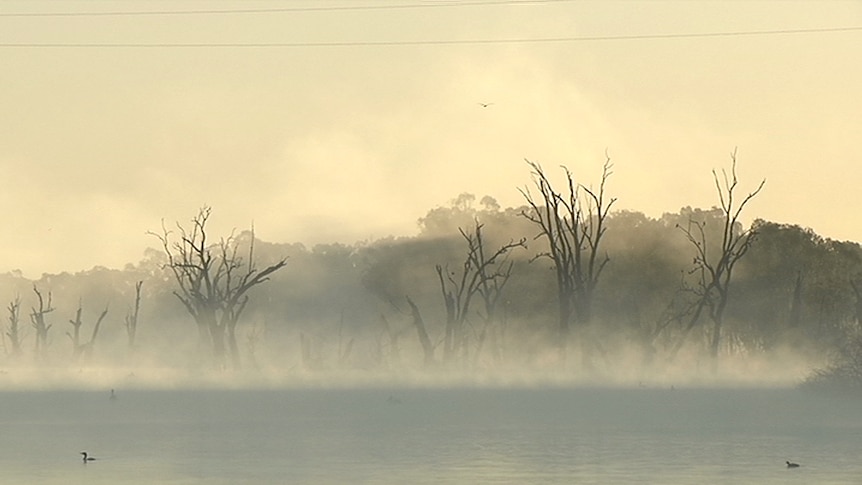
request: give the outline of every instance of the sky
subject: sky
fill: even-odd
[[[0,0],[0,204],[4,209],[0,250],[0,272],[20,270],[26,276],[136,264],[157,241],[146,232],[189,221],[203,204],[212,207],[211,231],[217,236],[254,226],[257,236],[268,242],[347,243],[416,234],[418,218],[465,192],[495,197],[504,208],[523,204],[518,188],[532,184],[525,158],[539,163],[560,181],[564,164],[585,186],[598,183],[606,152],[615,164],[606,190],[618,200],[614,208],[640,211],[653,217],[688,206],[707,208],[718,203],[711,171],[730,168],[730,154],[736,149],[740,193],[754,190],[763,178],[767,186],[746,208],[745,218],[797,224],[834,239],[862,241],[862,147],[862,1],[801,1],[377,0],[150,0]]]

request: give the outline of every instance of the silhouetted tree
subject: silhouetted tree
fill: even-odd
[[[717,362],[725,311],[729,297],[730,281],[734,267],[750,248],[755,239],[757,233],[754,227],[743,229],[739,220],[742,210],[762,189],[766,180],[762,180],[758,187],[738,202],[734,199],[738,183],[736,168],[736,149],[731,154],[731,170],[729,174],[723,169],[721,179],[713,169],[714,182],[719,197],[722,222],[719,241],[710,241],[706,227],[706,222],[690,219],[686,226],[678,226],[695,251],[693,275],[695,275],[695,291],[699,298],[697,306],[686,332],[694,326],[704,308],[708,309],[708,314],[712,323],[712,332],[710,340],[710,352],[713,362]]]
[[[384,346],[382,339],[385,334],[388,340],[388,353],[386,354],[388,357],[388,362],[399,364],[401,363],[400,347],[399,340],[401,333],[394,330],[392,326],[389,322],[385,314],[381,313],[380,316],[380,321],[383,328],[382,332],[377,336],[377,349],[381,362],[384,358]]]
[[[434,363],[434,359],[435,347],[432,343],[425,327],[424,321],[417,305],[408,295],[405,299],[411,308],[412,321],[417,330],[418,337],[423,350],[424,358],[424,364],[428,366]]]
[[[444,360],[450,362],[455,356],[460,354],[466,363],[469,349],[465,328],[473,298],[477,295],[483,299],[485,313],[482,317],[482,326],[477,333],[477,356],[483,345],[489,326],[495,317],[497,304],[502,293],[503,288],[511,276],[512,262],[508,260],[508,254],[514,248],[526,246],[526,240],[511,241],[493,252],[486,249],[482,230],[484,225],[475,220],[473,232],[458,228],[467,245],[467,253],[459,272],[454,272],[438,264],[436,267],[441,293],[444,299],[447,318],[444,342]]]
[[[37,296],[38,304],[38,309],[32,307],[30,315],[31,323],[36,330],[35,355],[39,358],[43,358],[47,356],[48,333],[52,325],[45,322],[45,315],[53,311],[52,302],[52,293],[48,292],[46,301],[38,289],[34,284],[33,289]]]
[[[178,288],[173,292],[197,323],[200,339],[211,347],[217,365],[224,366],[226,351],[226,340],[235,368],[240,364],[238,348],[235,335],[235,327],[248,302],[247,292],[252,288],[269,280],[269,276],[286,265],[285,258],[261,270],[257,269],[254,259],[254,235],[251,231],[245,260],[239,254],[240,244],[234,235],[222,239],[216,244],[209,244],[206,225],[211,213],[210,207],[202,207],[188,229],[178,224],[179,241],[171,241],[171,233],[163,226],[161,234],[151,233],[161,241],[167,260],[166,266],[172,273]]]
[[[20,334],[20,306],[21,304],[20,297],[17,297],[13,300],[12,300],[7,308],[9,312],[9,325],[5,335],[9,338],[9,340],[11,347],[11,354],[18,357],[21,353],[21,348],[22,338]]]
[[[610,258],[606,255],[600,255],[601,243],[606,229],[605,222],[609,212],[616,199],[605,197],[605,186],[612,172],[612,165],[607,157],[598,190],[594,190],[574,182],[572,173],[564,167],[568,186],[565,192],[555,190],[539,164],[526,160],[532,169],[533,181],[538,191],[538,196],[534,196],[528,187],[520,190],[531,209],[522,211],[523,216],[538,226],[540,231],[537,238],[544,238],[548,245],[548,251],[538,255],[552,260],[556,276],[559,310],[559,346],[561,357],[565,357],[570,338],[570,326],[573,322],[585,328],[591,323],[593,295],[602,272]],[[582,340],[585,360],[587,345],[592,345]]]
[[[130,349],[134,349],[140,308],[141,294],[141,290],[143,283],[142,279],[135,283],[135,300],[133,305],[125,317],[125,326],[128,338],[128,345]]]
[[[75,320],[68,320],[73,327],[73,334],[67,333],[72,341],[73,347],[73,357],[76,359],[83,357],[87,358],[91,357],[97,336],[102,323],[108,312],[107,305],[98,318],[95,325],[90,339],[84,343],[80,343],[80,329],[82,325],[81,315],[82,313],[82,307],[79,299]]]

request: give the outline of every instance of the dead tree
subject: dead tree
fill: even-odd
[[[683,339],[674,340],[672,330],[684,326],[689,322],[698,320],[705,306],[701,300],[690,297],[698,292],[686,283],[686,272],[682,270],[680,279],[679,286],[670,300],[665,306],[655,320],[649,324],[642,326],[641,330],[642,342],[645,352],[644,364],[651,364],[658,350],[657,343],[660,337],[664,336],[665,347],[671,347],[667,362],[673,361],[681,347]]]
[[[135,285],[135,297],[134,306],[130,309],[125,317],[125,327],[127,332],[129,349],[134,349],[135,347],[136,334],[140,307],[141,295],[141,290],[143,281],[137,281]]]
[[[715,366],[717,360],[720,346],[724,314],[729,298],[730,281],[735,264],[746,254],[755,240],[757,233],[754,227],[743,229],[739,219],[743,209],[763,188],[766,181],[762,180],[757,188],[737,203],[735,198],[738,182],[736,170],[736,149],[731,154],[731,170],[729,174],[723,169],[721,178],[713,169],[714,183],[719,197],[721,218],[720,232],[715,238],[715,233],[707,232],[706,221],[690,219],[686,227],[677,225],[693,248],[695,253],[692,272],[695,276],[695,286],[698,297],[697,309],[685,330],[683,337],[695,326],[703,310],[707,310],[712,326],[709,350]]]
[[[418,307],[412,299],[407,295],[406,300],[411,308],[411,312],[413,323],[417,330],[419,340],[423,350],[425,366],[431,366],[434,362],[435,345],[433,345],[427,332],[425,325]]]
[[[82,357],[89,358],[92,356],[94,346],[101,325],[108,312],[107,305],[98,318],[94,326],[92,334],[88,342],[80,343],[80,329],[83,323],[81,319],[82,307],[80,300],[74,320],[68,320],[73,327],[73,333],[65,333],[72,340],[73,348],[73,356],[76,360]]]
[[[235,329],[240,317],[248,302],[248,290],[269,280],[270,275],[286,265],[286,258],[261,270],[257,269],[254,259],[254,233],[252,228],[247,244],[248,252],[245,259],[239,255],[241,241],[233,235],[214,244],[209,243],[206,225],[211,213],[210,207],[203,207],[191,221],[191,226],[186,228],[177,223],[179,241],[172,241],[170,232],[163,225],[161,233],[150,233],[160,240],[168,260],[165,267],[171,270],[178,288],[173,292],[196,322],[201,342],[211,348],[217,366],[224,367],[228,348],[234,367],[239,367],[240,361]]]
[[[564,166],[567,182],[566,193],[556,191],[539,164],[526,160],[532,169],[533,181],[539,193],[535,197],[529,188],[519,189],[529,205],[529,209],[522,212],[523,216],[538,226],[539,232],[535,239],[544,238],[548,245],[548,251],[537,254],[536,258],[547,258],[552,261],[557,283],[559,314],[559,336],[558,340],[561,357],[565,359],[571,336],[571,327],[573,323],[585,328],[591,324],[593,296],[602,272],[609,260],[608,255],[600,253],[602,239],[606,230],[605,221],[616,198],[607,199],[605,193],[606,184],[613,171],[609,156],[605,162],[599,188],[594,190],[574,182],[572,173]]]
[[[390,360],[395,363],[400,363],[400,348],[399,344],[400,332],[395,332],[384,313],[380,314],[381,323],[383,327],[383,334],[387,335],[389,346],[389,352]],[[378,337],[378,348],[380,351],[381,359],[383,355],[382,349],[384,345],[380,342],[382,335]]]
[[[489,258],[485,252],[481,229],[481,225],[477,223],[473,235],[468,235],[461,231],[468,243],[468,255],[472,259],[474,267],[478,268],[479,280],[477,291],[484,305],[484,314],[480,314],[483,324],[478,335],[477,341],[476,360],[480,354],[489,332],[492,337],[492,354],[495,360],[501,360],[502,356],[501,348],[503,336],[502,331],[498,332],[498,310],[503,291],[511,276],[514,263],[508,259],[511,250],[517,247],[526,248],[526,239],[522,238],[517,242],[511,241],[494,252]]]
[[[38,304],[38,309],[31,307],[30,319],[32,325],[36,331],[35,354],[37,358],[43,358],[47,356],[48,333],[53,324],[46,324],[45,315],[53,311],[52,302],[52,295],[49,291],[46,300],[36,286],[34,285],[33,289],[37,296]]]
[[[76,313],[76,319],[68,321],[73,327],[73,332],[71,335],[68,331],[65,335],[69,336],[72,341],[73,351],[73,356],[77,357],[80,353],[80,347],[79,340],[80,328],[82,324],[81,317],[82,309],[82,305],[79,299],[79,304]]]
[[[108,308],[107,305],[98,318],[96,323],[94,327],[89,341],[84,344],[81,352],[84,357],[88,360],[92,355],[98,333],[101,325],[108,312]]]
[[[443,298],[446,311],[446,321],[444,331],[444,354],[443,361],[450,362],[455,351],[456,343],[460,343],[461,339],[460,332],[460,326],[463,321],[461,311],[463,307],[469,308],[469,301],[473,294],[462,295],[465,285],[464,280],[468,274],[466,270],[462,273],[460,285],[454,279],[455,272],[450,274],[447,268],[447,277],[444,279],[442,266],[438,264],[435,268],[438,274],[439,282]],[[454,291],[446,286],[446,280],[449,280],[454,287]],[[465,299],[462,303],[461,298]]]
[[[476,221],[473,231],[468,233],[461,227],[459,231],[467,244],[467,254],[461,266],[460,274],[449,270],[440,265],[436,266],[441,292],[446,309],[447,317],[444,340],[444,361],[451,362],[458,354],[467,362],[469,350],[466,327],[472,301],[477,294],[482,298],[485,304],[485,313],[482,317],[483,324],[476,337],[478,353],[484,343],[487,333],[487,329],[494,316],[497,303],[503,287],[510,277],[512,266],[508,258],[509,251],[517,247],[526,247],[526,239],[503,245],[494,252],[489,254],[486,248],[482,232],[484,225]]]
[[[221,302],[221,326],[226,329],[228,346],[234,367],[239,369],[240,365],[239,350],[236,337],[236,327],[243,312],[249,300],[247,293],[251,288],[269,280],[269,276],[276,271],[286,265],[286,257],[260,271],[256,268],[254,258],[254,227],[248,234],[248,251],[245,261],[238,253],[241,245],[239,240],[231,236],[226,240],[222,240],[219,245],[220,255],[220,262],[215,279],[217,293]]]
[[[20,327],[20,297],[16,297],[9,305],[7,308],[9,312],[9,326],[6,335],[9,339],[11,350],[11,354],[14,356],[20,356],[22,339]]]

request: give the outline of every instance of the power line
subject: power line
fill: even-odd
[[[802,29],[757,30],[691,33],[647,34],[596,36],[582,36],[535,38],[487,39],[454,39],[420,40],[300,42],[232,43],[17,43],[1,42],[0,48],[305,48],[350,47],[464,45],[519,44],[556,43],[666,39],[704,38],[806,34],[823,33],[834,33],[862,31],[862,26]]]
[[[261,8],[231,9],[166,10],[140,11],[108,11],[100,12],[96,11],[76,12],[42,12],[0,13],[0,17],[82,17],[127,16],[157,16],[180,15],[209,15],[232,14],[259,14],[272,13],[346,11],[393,10],[463,7],[484,6],[549,4],[572,2],[578,0],[491,0],[483,1],[469,0],[464,2],[452,3],[408,3],[385,5],[357,5]]]

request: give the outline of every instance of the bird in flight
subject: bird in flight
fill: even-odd
[[[479,102],[478,105],[479,105],[483,108],[487,108],[495,103],[487,103]]]

